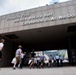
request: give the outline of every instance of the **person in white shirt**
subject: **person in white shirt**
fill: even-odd
[[[26,54],[26,52],[21,52],[21,61],[20,68],[22,68],[24,64],[24,58]]]
[[[38,54],[37,59],[37,67],[38,69],[41,63],[40,58],[40,57]]]
[[[17,50],[16,51],[15,56],[16,54],[15,58],[16,56],[16,63],[13,68],[14,70],[15,68],[17,63],[19,62],[19,66],[21,63],[21,56],[22,48],[21,50],[22,46],[20,45],[19,45]]]
[[[59,56],[60,62],[60,66],[63,66],[63,58],[60,54]]]
[[[59,67],[59,56],[60,55],[56,54],[55,59],[56,59],[57,67]]]
[[[16,64],[16,57],[14,57],[11,62],[13,65],[14,70],[15,68],[14,67]]]
[[[39,67],[40,68],[44,68],[44,66],[45,62],[43,62],[47,59],[46,58],[44,54],[44,51],[43,53],[40,57],[41,63]]]
[[[2,48],[3,50],[5,40],[3,39],[1,39],[0,46],[0,62],[2,59]]]

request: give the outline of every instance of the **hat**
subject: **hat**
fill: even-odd
[[[22,48],[22,46],[20,45],[17,47]]]

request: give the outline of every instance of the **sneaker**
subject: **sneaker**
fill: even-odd
[[[14,66],[13,69],[16,69]]]

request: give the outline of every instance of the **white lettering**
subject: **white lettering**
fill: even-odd
[[[55,21],[56,19],[57,18],[51,17],[51,21]]]
[[[29,14],[27,15],[23,15],[15,17],[8,18],[7,21],[9,21],[13,20],[15,22],[13,23],[17,23],[21,22],[23,26],[24,25],[27,25],[39,23],[51,21],[62,20],[63,19],[67,19],[74,18],[76,16],[73,14],[69,14],[61,16],[55,17],[53,17],[53,13],[50,13],[46,14],[39,15],[35,16],[37,15],[31,16]],[[29,15],[29,16],[28,17],[28,15]]]

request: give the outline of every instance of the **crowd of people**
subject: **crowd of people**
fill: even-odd
[[[38,68],[51,67],[58,67],[63,65],[63,60],[62,56],[57,54],[54,58],[50,57],[49,58],[47,63],[45,62],[47,59],[44,54],[44,51],[43,54],[39,56],[34,56],[36,55],[33,51],[31,54],[31,58],[29,60],[28,65],[29,63],[29,68]],[[33,56],[33,57],[32,58],[32,56]]]
[[[30,53],[30,57],[28,63],[30,69],[33,68],[37,67],[38,68],[43,68],[44,66],[44,62],[46,59],[44,55],[44,53],[40,56],[36,56],[36,52],[35,54],[34,50]],[[23,53],[21,48],[23,47],[20,45],[19,45],[17,50],[16,51],[15,56],[12,61],[11,63],[13,64],[13,69],[16,69],[16,64],[18,68],[22,69],[24,62],[24,57],[26,54],[26,52]]]
[[[44,53],[40,56],[38,55],[37,57],[35,52],[34,54],[34,50],[31,54],[28,64],[29,64],[29,68],[35,68],[35,67],[39,68],[43,68],[44,66],[44,62],[46,59],[45,55],[44,57]]]
[[[58,67],[63,65],[63,60],[62,56],[57,54],[54,58],[50,57],[47,63],[45,63],[45,59],[46,61],[47,59],[44,54],[44,53],[43,51],[42,55],[38,56],[40,55],[36,56],[36,52],[35,54],[34,50],[30,53],[30,57],[28,63],[30,69],[33,68],[44,68],[45,65],[47,65],[47,67],[58,66]],[[16,50],[14,58],[13,58],[11,63],[13,64],[13,69],[17,69],[15,68],[17,67],[22,69],[24,64],[24,58],[26,54],[27,53],[22,51],[22,47],[23,46],[19,45],[17,50]],[[0,46],[0,62],[2,59],[2,51],[4,44],[5,40],[3,39],[1,39]]]

